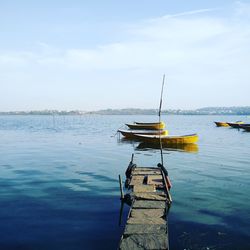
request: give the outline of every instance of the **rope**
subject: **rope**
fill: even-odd
[[[111,137],[115,137],[119,132],[120,129],[125,127],[124,126],[123,124],[122,126],[118,128],[118,129],[114,135],[111,135]]]

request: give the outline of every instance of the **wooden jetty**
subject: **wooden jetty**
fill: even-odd
[[[130,209],[125,227],[125,229],[120,242],[119,249],[123,250],[142,249],[169,249],[168,228],[167,216],[172,200],[169,191],[169,184],[167,180],[168,178],[166,169],[160,164],[156,167],[139,167],[133,164],[133,157],[126,171],[126,179],[125,186],[128,190],[128,193],[124,196],[121,188],[121,196],[125,202],[131,206]],[[120,183],[121,185],[121,178]]]

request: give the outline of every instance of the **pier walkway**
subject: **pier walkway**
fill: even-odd
[[[125,202],[131,205],[124,232],[121,239],[119,249],[123,250],[142,249],[169,249],[168,236],[167,215],[171,201],[171,197],[168,188],[166,180],[166,175],[162,166],[156,167],[138,167],[134,164],[131,161],[126,172],[126,179],[125,186],[128,190],[128,192],[124,198]]]

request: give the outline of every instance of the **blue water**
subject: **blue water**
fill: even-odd
[[[126,219],[128,207],[124,207],[121,227],[119,224],[120,205],[118,175],[123,176],[132,153],[135,153],[135,164],[146,166],[155,166],[160,160],[159,150],[138,150],[138,142],[127,142],[112,136],[125,122],[156,120],[154,116],[89,116],[0,116],[0,219],[0,249],[117,249]],[[173,203],[169,215],[170,249],[250,249],[250,200],[249,196],[250,184],[250,133],[235,129],[214,127],[213,120],[243,120],[249,122],[247,117],[183,116],[163,116],[170,134],[186,134],[197,132],[200,137],[198,145],[199,151],[195,153],[186,152],[182,150],[164,150],[164,162],[168,169],[173,186],[172,191]]]

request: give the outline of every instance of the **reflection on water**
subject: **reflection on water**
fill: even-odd
[[[147,142],[142,142],[138,140],[125,138],[126,137],[121,137],[123,138],[118,138],[117,142],[120,143],[129,144],[133,146],[134,150],[143,151],[149,151],[157,149],[160,149],[160,144],[151,143]],[[163,150],[168,151],[175,151],[184,152],[197,153],[199,149],[198,144],[193,143],[191,144],[175,144],[163,145],[162,148]]]
[[[197,144],[172,144],[174,145],[162,146],[163,150],[170,151],[175,151],[195,153],[198,152],[199,149]],[[160,145],[158,144],[151,144],[146,142],[142,142],[135,148],[138,150],[146,150],[156,149],[160,149]]]

